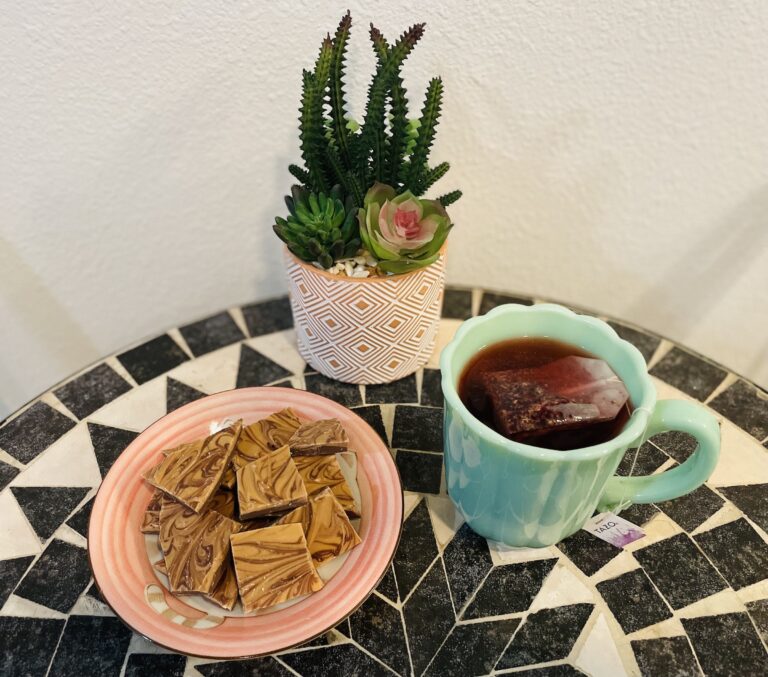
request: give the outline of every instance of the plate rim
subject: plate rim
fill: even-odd
[[[198,406],[206,400],[223,394],[241,391],[281,391],[289,393],[299,393],[330,402],[344,409],[353,415],[379,439],[387,450],[388,462],[394,471],[400,495],[400,518],[394,545],[381,574],[372,586],[352,609],[322,630],[298,642],[268,651],[259,653],[222,656],[213,656],[195,652],[191,653],[169,646],[152,638],[138,630],[121,615],[108,600],[99,584],[93,564],[90,533],[95,513],[92,509],[88,522],[87,551],[89,568],[93,579],[93,583],[99,591],[101,598],[118,619],[133,632],[157,646],[179,654],[216,661],[237,660],[245,660],[269,656],[301,646],[327,633],[355,613],[370,597],[386,575],[392,565],[400,543],[405,519],[405,501],[403,485],[399,470],[391,453],[391,447],[384,442],[372,426],[352,409],[330,398],[304,390],[275,386],[256,386],[245,388],[233,388],[210,394],[186,404],[158,418],[138,433],[137,437],[117,456],[115,462],[149,430],[171,415],[194,406]],[[112,466],[97,488],[92,500],[94,508],[98,497],[107,479],[112,471]]]

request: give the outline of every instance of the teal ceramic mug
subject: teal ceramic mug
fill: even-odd
[[[540,547],[552,545],[580,529],[595,510],[615,510],[636,503],[667,501],[687,494],[705,482],[715,468],[721,446],[718,421],[702,407],[682,400],[658,401],[642,355],[633,345],[621,339],[609,325],[592,317],[578,315],[561,306],[549,304],[530,306],[511,304],[495,308],[487,314],[464,322],[441,355],[442,387],[445,400],[444,426],[445,464],[448,493],[467,523],[479,534],[512,546]],[[547,337],[575,345],[605,360],[626,385],[635,411],[619,435],[599,445],[568,451],[549,450],[509,440],[475,418],[461,401],[456,388],[466,364],[486,346],[516,337]],[[689,433],[698,440],[698,449],[682,464],[655,476],[620,477],[613,474],[626,452],[654,434],[674,430]]]

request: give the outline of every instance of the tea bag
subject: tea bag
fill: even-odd
[[[536,444],[536,438],[555,432],[575,430],[613,420],[627,403],[629,395],[624,384],[604,360],[574,356],[568,356],[538,367],[484,373],[482,377],[485,393],[490,401],[496,429],[510,439]]]

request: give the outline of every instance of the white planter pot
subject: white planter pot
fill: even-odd
[[[301,261],[285,249],[284,253],[289,282],[290,298],[300,355],[317,371],[336,380],[360,384],[386,383],[409,375],[424,365],[431,355],[439,325],[445,278],[445,248],[435,264],[403,275],[358,279],[334,275]]]

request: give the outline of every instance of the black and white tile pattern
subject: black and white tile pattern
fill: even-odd
[[[554,547],[537,550],[508,548],[475,535],[456,513],[446,493],[442,457],[442,399],[437,354],[423,371],[390,385],[362,387],[334,382],[306,367],[294,348],[290,307],[285,297],[222,312],[143,342],[75,376],[0,425],[0,675],[152,675],[225,677],[231,675],[461,675],[512,674],[532,677],[768,674],[768,483],[768,401],[763,391],[692,353],[637,328],[611,321],[612,326],[653,364],[652,372],[664,397],[686,397],[710,403],[723,425],[723,460],[707,485],[677,501],[629,507],[622,515],[645,528],[647,536],[620,551],[580,530]],[[305,646],[273,656],[225,662],[174,655],[134,635],[105,605],[91,579],[87,558],[87,527],[96,487],[122,451],[153,419],[212,392],[255,385],[302,387],[352,407],[392,449],[405,489],[406,518],[396,559],[372,595],[349,619]],[[696,443],[681,433],[664,433],[627,455],[617,471],[624,476],[661,472],[686,460]],[[447,289],[439,342],[447,341],[464,318],[508,302],[533,303],[532,298],[468,289]]]

